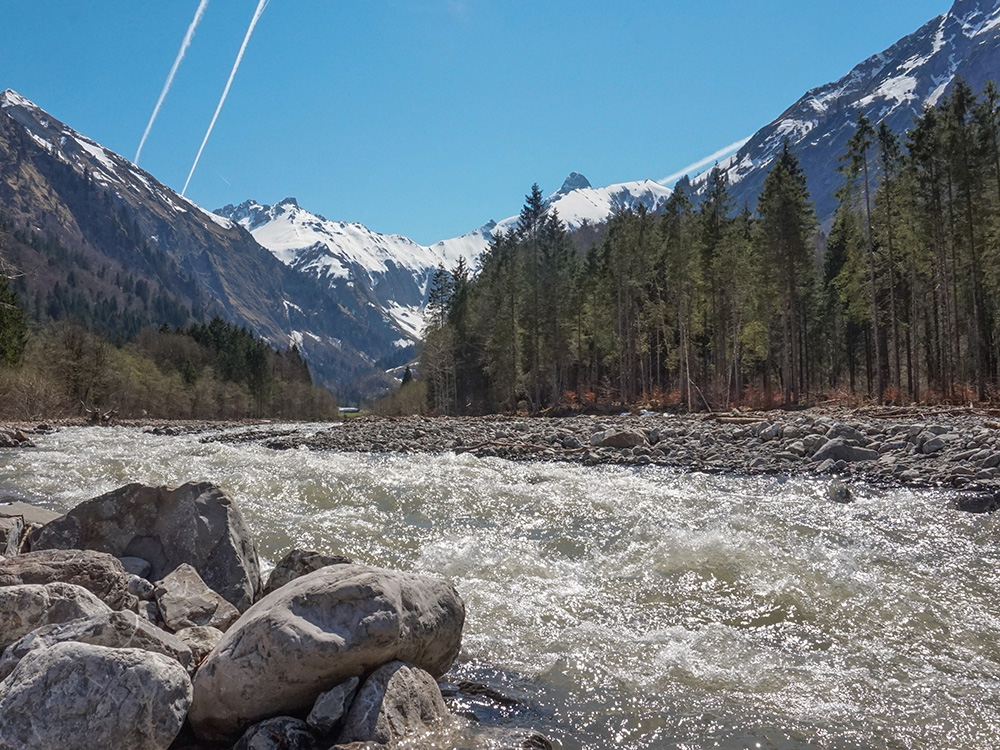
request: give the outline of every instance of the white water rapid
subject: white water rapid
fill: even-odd
[[[465,456],[329,454],[199,442],[199,436],[161,437],[126,428],[73,429],[37,438],[38,449],[0,452],[0,493],[61,510],[131,481],[166,485],[205,479],[219,483],[238,499],[259,540],[261,555],[272,563],[293,545],[349,555],[361,562],[444,576],[456,585],[469,610],[462,654],[453,678],[480,681],[523,702],[494,713],[498,722],[537,729],[563,748],[1000,748],[1000,516],[970,516],[953,510],[945,493],[860,489],[853,505],[832,504],[822,481],[707,477],[660,469],[584,468],[569,464],[516,463]]]

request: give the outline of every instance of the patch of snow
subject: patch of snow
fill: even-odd
[[[109,152],[98,144],[84,137],[78,135],[75,139],[79,146],[93,157],[110,175],[114,179],[120,180],[117,170],[117,166],[110,157]]]
[[[423,308],[420,306],[403,306],[396,302],[392,302],[387,307],[387,312],[403,332],[412,336],[416,339],[422,339],[426,325]]]

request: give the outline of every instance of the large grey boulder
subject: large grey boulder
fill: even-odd
[[[137,557],[150,562],[152,580],[160,580],[184,562],[192,565],[210,588],[243,612],[252,604],[261,587],[259,561],[251,533],[236,502],[212,483],[189,483],[178,487],[150,487],[132,484],[80,504],[64,516],[46,525],[31,537],[32,549],[67,548],[93,549],[121,557]]]
[[[293,549],[280,560],[270,574],[262,595],[266,595],[297,578],[325,567],[334,565],[350,564],[354,561],[347,557],[326,555],[312,550]]]
[[[155,584],[154,592],[160,615],[165,626],[173,631],[200,626],[212,627],[222,631],[226,630],[239,618],[240,613],[234,606],[208,587],[193,567],[185,563],[179,566],[162,580]]]
[[[196,734],[204,740],[233,740],[244,727],[274,715],[307,713],[322,692],[352,677],[363,676],[392,660],[408,661],[438,677],[446,671],[459,653],[465,606],[452,586],[444,581],[423,576],[356,565],[338,565],[320,569],[287,584],[252,606],[228,632],[195,676],[195,698],[189,718]]]
[[[168,747],[180,731],[191,700],[191,684],[187,672],[177,661],[163,655],[136,649],[113,649],[83,643],[65,642],[28,654],[0,685],[0,748],[24,750],[94,750],[160,750]]]
[[[358,742],[372,742],[382,745],[391,745],[416,734],[425,732],[442,723],[448,712],[436,680],[426,672],[403,662],[395,661],[380,667],[367,679],[355,698],[337,740],[339,744]]]
[[[111,611],[63,623],[46,625],[36,629],[8,647],[0,658],[0,679],[7,677],[24,657],[36,650],[48,648],[56,644],[69,641],[113,648],[134,648],[161,654],[174,659],[190,672],[194,668],[191,649],[183,642],[174,636],[154,626],[132,611]]]
[[[0,651],[40,627],[111,612],[109,607],[86,589],[72,584],[58,582],[43,585],[39,584],[16,585],[0,588]]]
[[[104,553],[80,549],[63,550],[59,549],[31,552],[8,559],[0,564],[0,587],[27,584],[45,584],[55,582],[71,583],[83,587],[95,595],[113,609],[137,609],[138,599],[130,591],[130,576],[116,558]]]

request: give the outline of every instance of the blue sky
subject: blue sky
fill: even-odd
[[[271,0],[252,38],[225,107],[188,190],[189,197],[210,209],[251,198],[267,204],[294,195],[302,206],[333,219],[359,221],[378,231],[404,234],[427,244],[516,213],[533,182],[553,192],[571,170],[583,172],[595,185],[666,176],[765,126],[809,89],[834,79],[950,7],[950,0],[783,0],[683,2],[668,0],[610,3],[605,0]],[[14,88],[62,121],[131,159],[198,3],[193,0],[0,0],[0,89]],[[255,0],[212,0],[142,153],[141,166],[178,191],[183,186],[256,6]]]

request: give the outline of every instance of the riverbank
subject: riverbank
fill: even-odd
[[[635,466],[656,465],[709,473],[764,475],[806,473],[912,487],[947,487],[995,494],[1000,492],[1000,420],[986,412],[960,409],[916,410],[871,409],[680,416],[651,414],[610,417],[517,418],[513,417],[429,418],[358,418],[323,429],[303,432],[288,426],[257,425],[240,431],[205,435],[202,442],[259,443],[276,450],[299,449],[326,451],[386,453],[471,453],[479,457]]]

